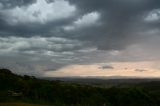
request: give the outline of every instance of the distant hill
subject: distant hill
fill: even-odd
[[[86,84],[76,82],[64,81],[60,81],[57,79],[51,81],[51,80],[38,79],[33,76],[28,76],[26,75],[22,76],[14,74],[9,70],[7,69],[0,69],[0,102],[2,103],[7,102],[5,103],[12,102],[21,102],[28,103],[41,104],[45,104],[57,106],[111,106],[159,106],[160,102],[160,82],[158,81],[154,81],[135,83],[130,85],[130,84],[123,83],[122,86],[116,83],[116,86],[109,86],[107,87],[102,85],[109,85],[108,83],[103,80],[101,81],[104,82],[99,84],[102,86],[95,86],[94,82],[97,80],[93,79],[89,79],[94,83]],[[119,80],[116,80],[112,81],[111,79],[110,83],[113,83],[117,81],[119,82]]]
[[[127,84],[125,83],[135,84],[145,82],[143,83],[156,82],[160,82],[160,78],[147,78],[131,77],[115,76],[111,76],[107,77],[101,76],[89,77],[91,76],[86,77],[82,77],[77,76],[73,77],[46,77],[42,79],[44,79],[52,81],[58,80],[66,82],[73,82],[85,84],[86,83],[91,84],[95,83],[100,84],[105,84],[109,83],[120,84]]]

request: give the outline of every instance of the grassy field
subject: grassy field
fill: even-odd
[[[21,103],[0,103],[0,106],[48,106],[46,105],[41,105],[33,104]]]

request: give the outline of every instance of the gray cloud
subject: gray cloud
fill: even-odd
[[[15,1],[11,0],[2,0],[0,1],[3,6],[3,8],[13,8],[17,6],[28,5],[32,4],[33,3],[37,1],[35,0],[26,0],[28,1],[24,0],[13,0]]]
[[[27,6],[25,2],[20,5],[19,6],[18,1],[12,2],[14,1],[10,2],[9,1],[10,5],[18,4],[16,6],[12,6],[9,8],[2,8],[0,11],[0,17],[1,15],[0,22],[1,26],[0,31],[2,34],[2,36],[9,36],[13,34],[17,36],[34,36],[38,34],[45,36],[53,35],[53,33],[50,34],[49,32],[51,31],[55,33],[57,35],[60,30],[59,27],[71,21],[74,16],[76,9],[74,6],[69,4],[70,3],[64,0],[57,0],[50,2],[45,1],[47,0],[42,0],[38,1],[34,0],[34,2],[29,2]],[[5,3],[7,4],[8,3],[2,1],[2,7],[6,7]],[[23,3],[23,0],[19,0],[19,2],[22,1]],[[58,10],[59,12],[56,11]]]
[[[102,62],[127,61],[136,61],[153,60],[159,58],[158,54],[160,53],[157,49],[159,44],[160,34],[160,22],[159,24],[160,16],[160,0],[88,0],[13,0],[1,0],[0,3],[0,58],[4,58],[0,62],[0,63],[9,64],[9,66],[24,67],[29,70],[40,70],[57,69],[67,65],[74,64],[86,64]],[[13,62],[11,62],[16,60],[20,63]]]

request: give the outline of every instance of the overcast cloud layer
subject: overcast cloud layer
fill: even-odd
[[[160,35],[160,0],[1,0],[0,3],[0,67],[8,67],[22,74],[43,75],[44,71],[55,70],[68,65],[77,64],[85,64],[102,63],[130,61],[156,61],[160,59],[159,55]],[[108,67],[112,69],[112,66]],[[107,66],[102,68],[108,68]]]

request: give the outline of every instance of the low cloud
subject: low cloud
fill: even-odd
[[[104,65],[100,67],[98,68],[100,69],[114,69],[114,67],[110,65]]]
[[[141,69],[135,69],[136,72],[144,72],[149,70]]]
[[[77,50],[81,49],[83,45],[82,42],[80,42],[76,40],[72,40],[64,38],[56,37],[38,37],[40,36],[27,38],[23,37],[17,37],[11,36],[13,37],[0,37],[0,48],[1,52],[0,54],[5,53],[15,53],[19,52],[20,53],[36,54],[37,53],[41,54],[45,53],[47,55],[54,55],[54,52],[65,52]]]

